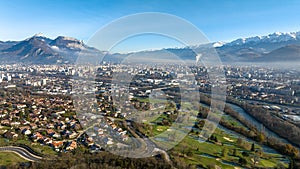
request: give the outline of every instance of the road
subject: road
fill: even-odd
[[[129,131],[130,132],[137,138],[139,138],[140,142],[141,140],[143,145],[144,143],[144,150],[140,150],[142,151],[140,155],[143,157],[147,157],[155,155],[158,153],[162,154],[166,161],[171,164],[171,161],[169,156],[167,152],[157,147],[155,143],[151,141],[151,140],[141,133],[135,129],[134,128],[132,125],[131,121],[129,120],[130,124],[129,125],[125,125]]]
[[[31,161],[38,161],[42,159],[42,157],[35,155],[31,153],[27,150],[25,148],[14,146],[8,146],[4,147],[0,147],[0,152],[12,152],[18,154],[18,155],[26,160]]]

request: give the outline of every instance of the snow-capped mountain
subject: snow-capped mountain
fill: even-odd
[[[281,57],[277,56],[273,60],[271,59],[274,54],[277,49],[286,47],[292,45],[296,46],[300,46],[300,32],[294,32],[286,33],[277,32],[264,36],[257,36],[246,38],[241,38],[228,43],[224,43],[223,45],[216,48],[222,60],[228,62],[249,62],[266,61],[270,62],[275,61],[290,61],[291,57],[295,60],[300,60],[300,55],[296,53],[292,54],[289,52],[285,54],[281,51]],[[284,59],[289,57],[290,59]],[[297,50],[293,50],[294,52]],[[292,48],[287,48],[290,49]],[[286,51],[288,50],[283,50]]]
[[[50,45],[53,47],[51,48],[58,49],[68,49],[81,51],[79,50],[85,50],[89,48],[89,47],[84,44],[83,41],[80,41],[74,38],[68,37],[60,36],[58,37],[51,42]]]
[[[212,46],[216,48],[217,47],[221,47],[225,44],[227,43],[223,42],[219,41],[220,42],[216,42],[212,43]]]
[[[300,32],[291,32],[285,33],[279,32],[275,32],[275,33],[264,36],[258,36],[246,38],[241,38],[225,44],[226,45],[230,46],[241,45],[250,44],[252,45],[258,43],[278,43],[282,42],[295,41],[300,40]]]
[[[175,55],[184,60],[196,60],[197,54],[193,51],[202,51],[201,55],[205,56],[211,48],[215,48],[219,55],[222,61],[227,63],[246,62],[290,62],[299,63],[300,59],[300,32],[283,33],[278,32],[264,36],[258,36],[246,38],[241,38],[228,43],[220,42],[216,42],[208,44],[181,48],[161,49],[163,50],[145,51],[133,53],[136,56],[157,56],[161,53],[163,55],[166,51]],[[54,64],[61,63],[74,63],[79,55],[77,54],[104,56],[105,54],[104,60],[112,62],[120,62],[127,56],[132,54],[107,53],[107,51],[100,51],[94,48],[88,46],[81,41],[70,37],[60,36],[55,39],[48,38],[41,34],[36,34],[34,36],[19,42],[10,41],[6,42],[0,42],[0,61],[7,63],[15,63],[19,62],[26,63]]]
[[[43,63],[47,64],[62,63],[74,63],[77,57],[80,52],[89,53],[101,53],[100,51],[94,48],[89,47],[81,41],[74,38],[60,36],[53,40],[44,36],[43,34],[38,34],[19,42],[0,42],[0,61],[10,63],[15,63],[19,62],[26,63],[39,63],[43,64]]]

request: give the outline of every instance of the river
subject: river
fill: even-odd
[[[241,107],[234,104],[228,103],[226,103],[227,105],[235,111],[237,112],[245,119],[249,122],[255,127],[264,133],[267,137],[271,137],[275,138],[280,141],[284,143],[287,143],[292,144],[289,141],[284,138],[281,137],[277,134],[266,127],[261,123],[255,119],[255,118],[250,115],[242,108]]]

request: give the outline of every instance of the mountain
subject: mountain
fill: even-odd
[[[53,48],[62,49],[66,49],[78,51],[85,50],[89,47],[84,44],[83,41],[80,41],[74,38],[72,38],[68,37],[60,36],[58,37],[51,42],[50,44]]]
[[[264,55],[256,60],[256,62],[294,62],[299,64],[300,58],[300,45],[289,45],[282,47],[278,49],[274,50],[269,53]]]
[[[41,64],[45,64],[68,63],[74,63],[79,55],[77,54],[86,53],[90,53],[92,54],[97,53],[101,53],[99,50],[86,46],[83,42],[76,39],[68,37],[60,36],[53,40],[44,36],[40,34],[33,35],[34,36],[22,41],[18,42],[0,42],[0,61],[6,63],[16,63],[20,62],[24,63]]]
[[[19,42],[12,41],[8,41],[4,42],[0,41],[0,50],[3,50],[8,48],[18,43]]]
[[[241,38],[228,43],[226,43],[223,45],[221,46],[228,47],[245,47],[250,46],[254,48],[263,48],[268,51],[291,44],[300,44],[300,32],[291,32],[287,33],[275,32],[275,33],[264,36],[258,36],[246,38]]]
[[[130,56],[133,61],[132,55],[144,57],[151,59],[151,57],[163,56],[167,58],[170,57],[170,55],[175,55],[182,60],[187,61],[194,61],[198,58],[196,52],[201,54],[200,58],[209,58],[211,54],[215,54],[215,50],[220,58],[222,62],[227,64],[244,62],[245,63],[256,63],[260,62],[265,63],[292,62],[297,63],[297,61],[300,61],[300,54],[298,48],[300,45],[300,32],[283,33],[278,32],[264,36],[258,36],[246,38],[241,38],[228,43],[222,42],[216,42],[208,44],[187,47],[185,48],[180,48],[164,49],[152,51],[145,51],[139,52],[132,54],[115,54],[107,55],[107,59],[110,61],[116,61],[120,62],[124,58]],[[172,61],[170,58],[170,62]]]
[[[160,56],[164,56],[164,62],[173,62],[179,59],[187,61],[194,61],[198,59],[210,58],[210,55],[217,52],[222,62],[230,64],[243,62],[248,63],[256,63],[260,62],[264,63],[281,62],[292,62],[297,63],[300,59],[300,32],[283,33],[277,32],[264,36],[258,36],[246,38],[241,38],[228,43],[222,42],[216,42],[208,44],[188,47],[184,48],[174,48],[149,51],[134,52],[125,54],[115,53],[109,53],[106,51],[100,51],[94,48],[88,46],[81,41],[70,37],[60,36],[54,39],[48,38],[41,34],[37,34],[27,39],[18,42],[14,41],[0,42],[0,62],[5,63],[16,63],[18,62],[36,64],[47,64],[70,63],[74,63],[76,60],[79,54],[84,55],[81,59],[87,58],[91,60],[88,56],[105,56],[103,61],[116,62],[120,63],[125,58],[129,58],[132,60],[138,60],[146,62],[153,61],[159,61]],[[197,51],[201,55],[196,55]]]
[[[270,34],[266,36],[258,36],[246,38],[241,38],[228,43],[225,43],[216,48],[222,60],[226,62],[255,62],[259,61],[262,62],[285,61],[291,61],[285,57],[291,54],[287,51],[289,50],[293,50],[287,46],[294,45],[300,45],[300,32],[283,33],[277,32],[276,33]],[[277,49],[283,48],[287,47],[286,50],[280,52],[280,58],[277,53]],[[297,53],[293,53],[293,59],[299,60]],[[271,59],[273,56],[276,57],[276,60]]]
[[[8,62],[8,58],[14,58],[15,61],[19,60],[23,62],[35,62],[33,63],[41,62],[41,63],[45,60],[51,61],[52,62],[62,58],[57,54],[59,53],[54,52],[52,48],[47,44],[50,40],[50,39],[43,37],[38,36],[34,36],[30,38],[20,42],[14,45],[9,48],[2,50],[2,55],[4,55],[4,59],[5,57]]]

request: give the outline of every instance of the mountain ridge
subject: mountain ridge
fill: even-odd
[[[24,63],[41,64],[45,64],[68,63],[74,63],[80,52],[85,52],[95,53],[93,52],[101,53],[101,51],[86,45],[81,41],[74,38],[62,36],[58,36],[57,38],[53,39],[48,38],[41,34],[37,34],[24,40],[12,43],[8,41],[9,42],[0,42],[0,61],[6,63],[16,63],[20,62]]]
[[[255,63],[260,62],[275,62],[300,61],[300,41],[300,32],[292,32],[286,33],[277,32],[264,36],[255,36],[247,38],[240,38],[227,43],[223,42],[214,42],[209,44],[182,48],[173,48],[150,51],[132,52],[136,55],[141,54],[141,56],[154,54],[157,55],[161,52],[166,51],[178,56],[180,58],[184,60],[195,60],[197,55],[194,51],[201,51],[205,56],[205,51],[209,48],[214,48],[220,56],[221,61],[226,63],[243,62],[251,62]],[[106,56],[103,60],[113,62],[120,62],[126,57],[131,54],[110,53],[96,49],[87,45],[82,41],[75,38],[63,36],[59,36],[54,39],[50,39],[40,33],[21,41],[0,41],[0,62],[5,63],[16,63],[20,62],[24,63],[41,64],[75,63],[79,53],[94,54]]]

